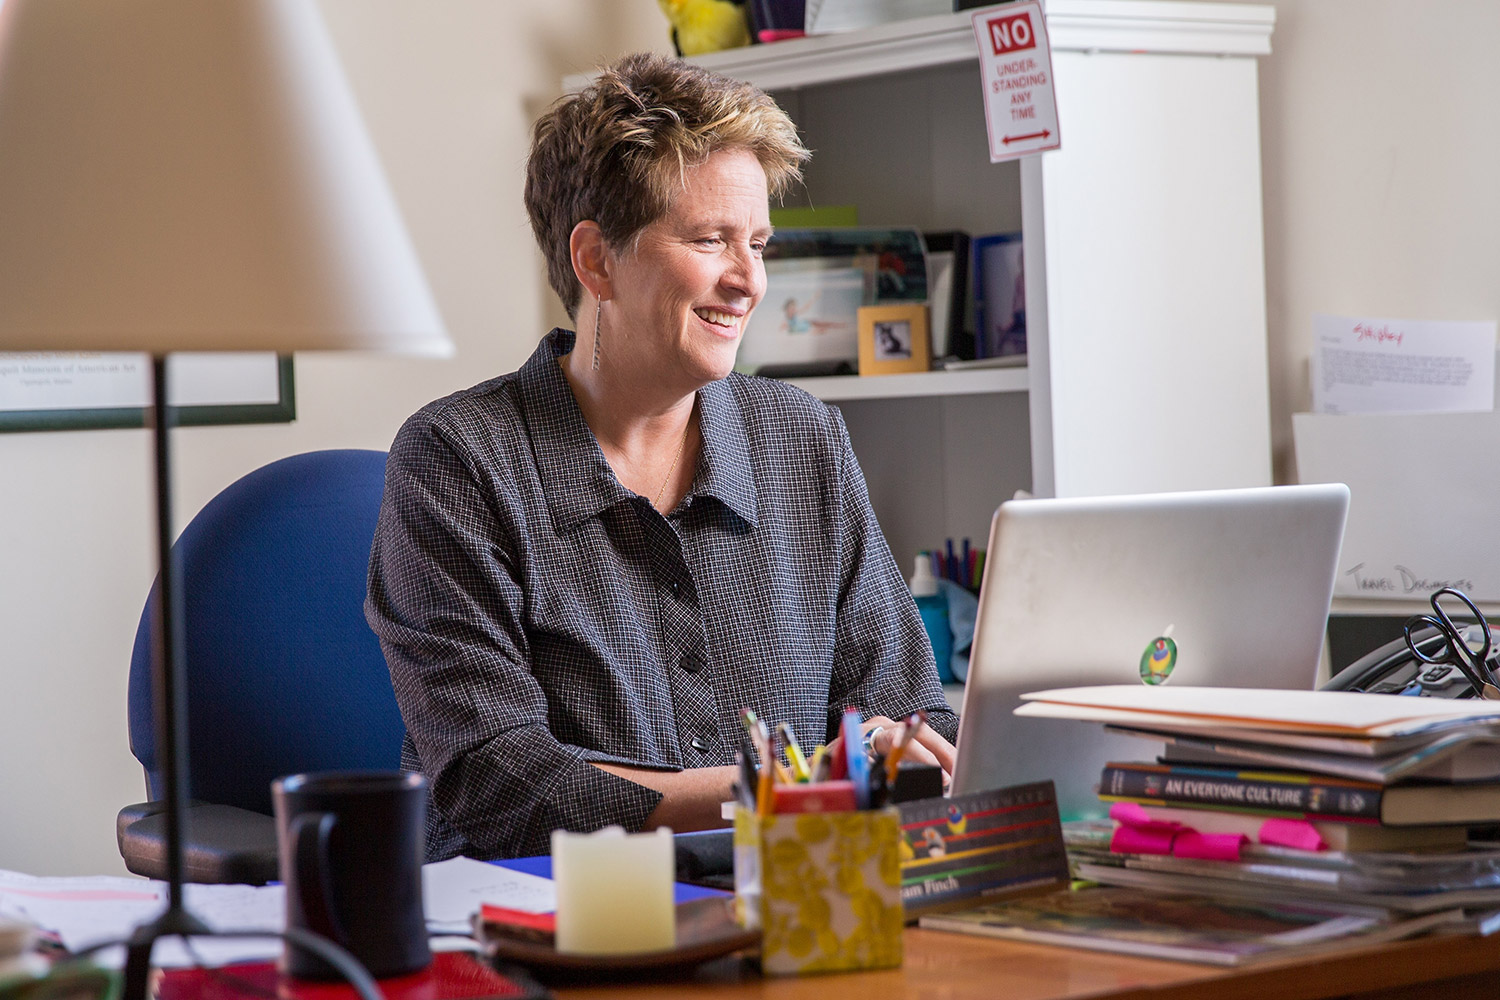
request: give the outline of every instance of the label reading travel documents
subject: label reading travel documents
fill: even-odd
[[[979,52],[991,162],[1000,162],[1060,147],[1051,58],[1046,26],[1040,3],[1027,0],[977,12],[972,17]]]

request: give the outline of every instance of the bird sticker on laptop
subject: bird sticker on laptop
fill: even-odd
[[[1156,686],[1166,683],[1176,663],[1178,651],[1176,643],[1171,636],[1174,626],[1169,624],[1161,634],[1149,643],[1141,657],[1139,665],[1139,672],[1142,682],[1151,686]]]

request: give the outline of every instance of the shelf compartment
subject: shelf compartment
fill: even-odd
[[[871,376],[839,376],[793,379],[787,381],[826,401],[839,401],[1024,392],[1028,389],[1028,370],[1024,367],[939,371]]]

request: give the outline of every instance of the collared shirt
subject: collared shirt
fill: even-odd
[[[804,747],[831,740],[845,706],[898,718],[924,708],[934,729],[953,740],[958,720],[945,703],[916,607],[875,521],[863,478],[838,411],[782,382],[733,374],[697,392],[702,448],[689,492],[668,517],[618,482],[588,427],[557,361],[573,347],[573,333],[554,329],[520,370],[434,402],[408,420],[392,445],[370,571],[366,616],[382,643],[408,734],[402,760],[431,779],[428,857],[546,854],[552,829],[641,828],[661,795],[590,764],[604,761],[672,770],[734,763],[744,706],[773,722],[787,721]]]

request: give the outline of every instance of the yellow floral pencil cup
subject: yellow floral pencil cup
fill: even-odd
[[[895,808],[827,813],[787,813],[762,816],[743,808],[736,810],[734,844],[737,915],[744,926],[762,930],[762,970],[768,974],[781,975],[895,967],[902,963],[903,909],[900,892],[900,814]]]

